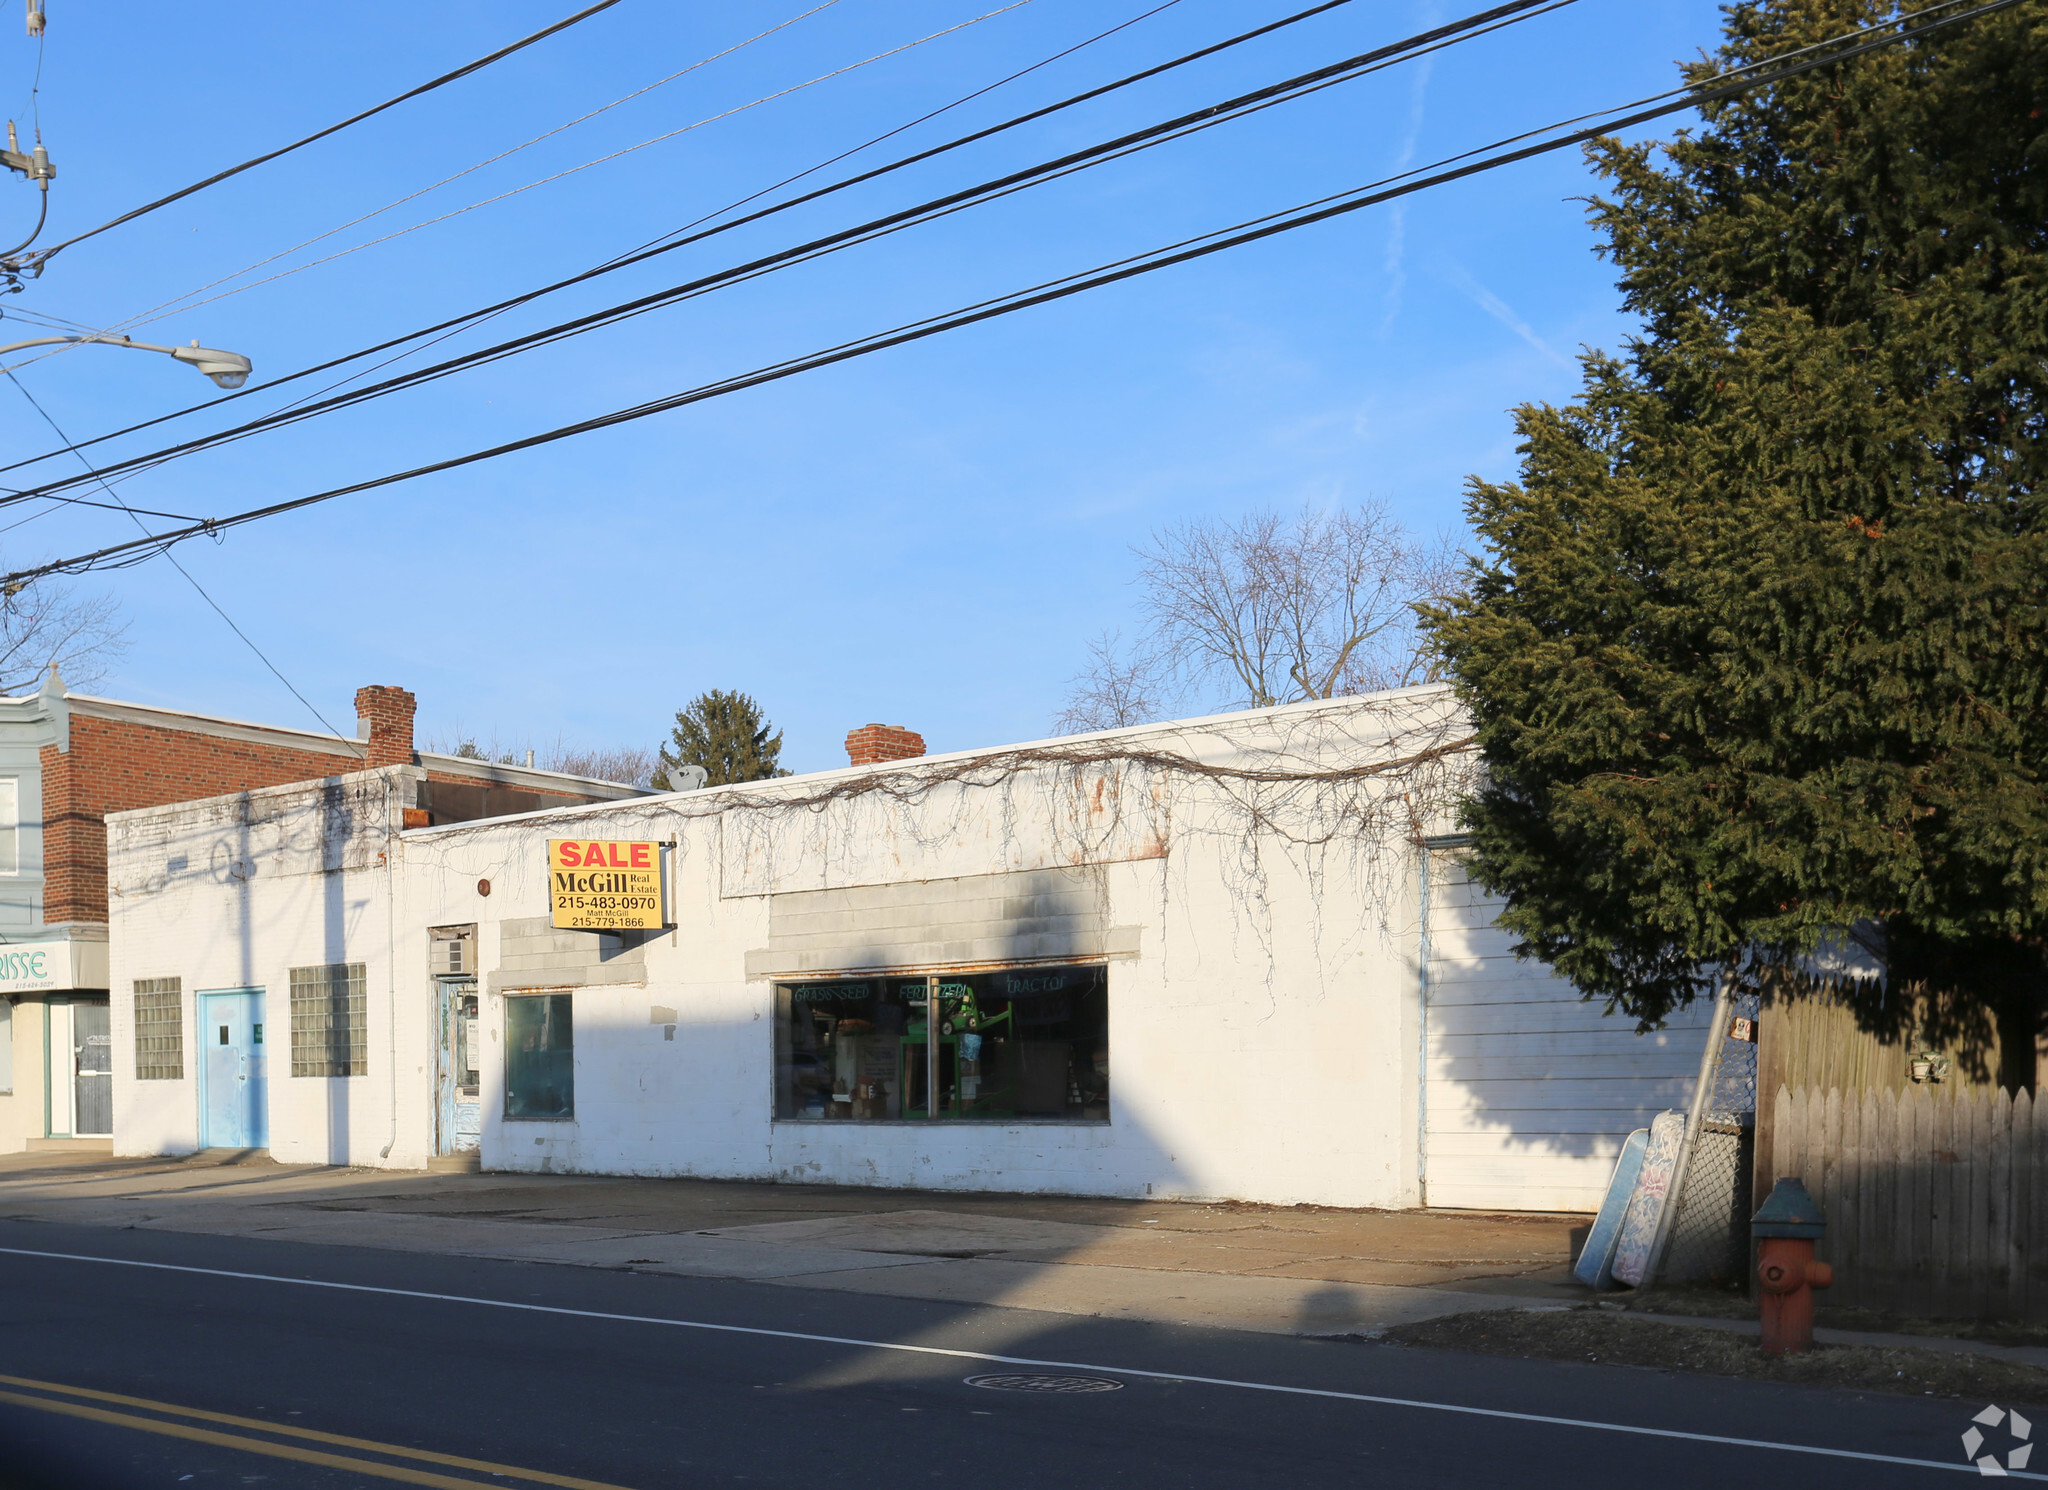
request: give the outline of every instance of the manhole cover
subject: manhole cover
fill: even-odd
[[[1088,1376],[1033,1374],[987,1374],[965,1378],[966,1385],[993,1390],[1044,1393],[1094,1393],[1120,1390],[1123,1384],[1117,1380]]]

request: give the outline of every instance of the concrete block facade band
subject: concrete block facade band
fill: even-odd
[[[359,734],[353,739],[73,694],[53,669],[38,693],[0,700],[0,1153],[36,1145],[104,1141],[111,1130],[112,1050],[107,962],[108,889],[106,819],[112,813],[328,778],[373,764],[405,763],[420,772],[420,785],[408,802],[412,821],[422,826],[500,813],[644,795],[632,787],[414,750],[414,697],[399,687],[374,686],[358,692]],[[193,872],[232,874],[236,859],[192,865]]]
[[[465,824],[406,828],[426,773],[405,763],[110,818],[112,1032],[117,1153],[188,1153],[219,1132],[261,1132],[277,1160],[412,1168],[475,1147],[486,1170],[702,1176],[891,1186],[1372,1205],[1591,1206],[1625,1134],[1682,1097],[1669,1071],[1699,1056],[1697,1029],[1646,1041],[1491,944],[1458,941],[1459,921],[1486,914],[1440,845],[1431,870],[1405,816],[1373,815],[1374,842],[1345,841],[1327,831],[1359,802],[1323,788],[1258,785],[1232,771],[1326,771],[1402,756],[1416,738],[1463,732],[1447,691],[1420,689],[1071,738],[994,754],[930,758]],[[547,840],[568,837],[662,845],[668,927],[648,932],[557,931],[548,918]],[[176,983],[182,1064],[142,1055]],[[1541,1043],[1522,1057],[1520,1020],[1573,1048],[1545,1071]],[[898,791],[833,790],[901,771]]]

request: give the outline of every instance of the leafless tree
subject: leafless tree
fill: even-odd
[[[1092,664],[1075,679],[1057,726],[1064,731],[1155,719],[1161,706],[1184,698],[1213,700],[1227,707],[1264,707],[1288,701],[1349,695],[1428,680],[1434,667],[1417,630],[1414,604],[1450,593],[1460,579],[1455,550],[1446,538],[1429,544],[1411,537],[1379,503],[1333,512],[1257,513],[1238,521],[1194,520],[1164,528],[1137,552],[1145,633],[1128,654],[1120,654],[1110,637],[1094,644]]]
[[[1431,541],[1416,548],[1412,579],[1411,606],[1442,607],[1466,595],[1470,579],[1469,558],[1450,531],[1440,531]],[[1446,677],[1442,659],[1425,634],[1413,628],[1413,615],[1406,662],[1397,686],[1438,682]]]
[[[126,629],[115,601],[105,596],[82,596],[44,580],[0,600],[0,694],[14,695],[34,691],[54,663],[69,687],[89,687],[103,679],[127,649]]]
[[[1053,719],[1052,732],[1056,735],[1090,733],[1156,721],[1169,711],[1162,685],[1165,681],[1155,660],[1145,653],[1127,651],[1120,631],[1106,631],[1089,643],[1090,664],[1070,682],[1067,706]]]
[[[569,748],[559,741],[538,755],[540,768],[568,774],[638,786],[648,786],[658,763],[655,753],[642,747],[622,746],[591,748]]]
[[[507,765],[531,764],[534,768],[636,786],[648,786],[658,762],[654,751],[632,746],[570,747],[559,735],[552,743],[535,748],[520,744],[507,745],[494,731],[487,741],[458,729],[450,735],[429,737],[426,748],[431,752]]]

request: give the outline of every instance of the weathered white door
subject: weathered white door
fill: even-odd
[[[1454,851],[1428,852],[1423,1163],[1425,1201],[1432,1207],[1525,1211],[1596,1211],[1624,1140],[1662,1110],[1687,1108],[1712,1007],[1708,1000],[1674,1017],[1665,1029],[1640,1036],[1627,1016],[1608,1017],[1540,963],[1520,961],[1512,954],[1513,936],[1492,926],[1501,904],[1468,879]]]

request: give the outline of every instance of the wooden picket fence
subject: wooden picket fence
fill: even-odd
[[[2048,1235],[2048,1093],[2038,1104],[2024,1090],[2015,1098],[2002,1089],[1790,1090],[1780,1086],[1774,1101],[1771,1177],[1801,1177],[1828,1221],[1828,1234],[1817,1255],[1833,1264],[1837,1282],[1822,1301],[1925,1316],[2015,1319],[2048,1317],[2048,1260],[2035,1241]]]

